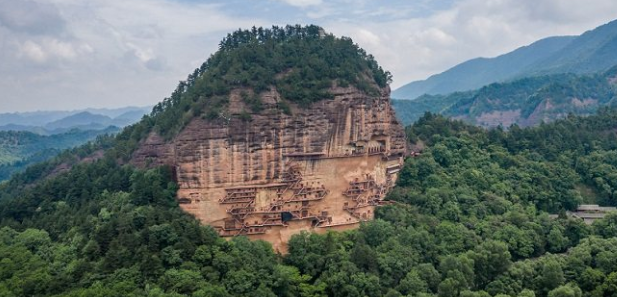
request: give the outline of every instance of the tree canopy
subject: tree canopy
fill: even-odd
[[[280,93],[284,102],[293,102],[305,107],[316,101],[331,98],[329,90],[335,82],[338,86],[354,85],[363,92],[375,95],[379,94],[378,88],[385,88],[391,81],[391,74],[380,67],[372,55],[368,54],[348,37],[339,38],[327,33],[320,27],[312,25],[304,26],[288,26],[283,27],[261,28],[254,27],[249,30],[239,30],[229,34],[220,42],[218,51],[212,55],[184,81],[181,81],[174,92],[154,107],[151,118],[145,122],[155,127],[161,134],[169,136],[177,132],[194,116],[203,116],[216,120],[228,104],[231,90],[236,89],[245,90],[254,94],[247,99],[260,101],[259,95],[273,87]],[[253,105],[257,102],[247,102]]]
[[[34,167],[0,185],[0,295],[9,296],[612,296],[617,283],[617,228],[617,215],[612,214],[590,226],[564,215],[552,220],[547,213],[559,213],[584,201],[615,205],[613,185],[613,152],[616,146],[617,110],[602,110],[598,115],[585,118],[573,117],[534,128],[503,130],[486,130],[428,113],[406,131],[415,146],[424,147],[421,155],[407,160],[395,188],[388,197],[395,204],[379,208],[374,221],[365,223],[357,230],[323,234],[300,233],[291,238],[288,255],[275,254],[269,244],[240,237],[227,241],[180,209],[175,200],[176,186],[167,167],[142,170],[121,164],[113,153],[90,163],[75,164],[71,170],[41,179]],[[82,148],[72,153],[87,153],[90,148]],[[103,137],[99,143],[112,145]]]

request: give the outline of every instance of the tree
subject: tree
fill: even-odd
[[[441,297],[455,297],[459,296],[460,292],[465,289],[466,289],[460,282],[452,278],[447,278],[439,284],[438,291],[438,296]]]
[[[602,291],[604,292],[604,296],[614,296],[617,292],[617,272],[611,272],[607,277],[601,287]]]
[[[587,291],[591,291],[596,288],[600,287],[604,281],[606,277],[602,271],[588,267],[587,267],[581,275],[577,278],[577,282],[583,290]]]
[[[567,284],[567,285],[560,286],[557,288],[552,290],[548,293],[548,297],[580,297],[582,296],[582,292],[580,288],[579,288],[575,285],[571,284]]]
[[[457,293],[464,289],[471,289],[474,285],[474,261],[464,254],[456,257],[450,255],[445,257],[441,262],[439,269],[443,276],[450,280],[444,285],[449,293],[454,280],[454,287],[457,288]]]
[[[518,297],[534,297],[537,295],[535,295],[534,291],[528,289],[524,289],[519,293]]]
[[[280,265],[276,265],[274,270],[273,277],[273,292],[278,296],[299,296],[301,291],[301,287],[307,284],[311,277],[305,275],[301,275],[299,271],[296,267]]]
[[[543,262],[537,281],[538,285],[538,288],[545,291],[549,291],[562,285],[565,280],[562,268],[560,264],[555,258],[549,258]]]
[[[547,237],[548,249],[551,252],[557,253],[562,252],[569,246],[569,242],[568,238],[564,236],[563,231],[563,227],[557,225],[553,225],[550,232]]]
[[[413,295],[424,292],[424,293],[428,293],[428,286],[427,282],[420,277],[417,271],[411,270],[405,277],[405,278],[400,281],[399,285],[396,289],[401,293],[405,295]]]
[[[474,270],[476,278],[476,285],[481,288],[487,285],[491,281],[504,272],[511,266],[510,254],[507,246],[505,243],[497,241],[486,241],[472,252],[469,253],[469,257],[474,261]]]

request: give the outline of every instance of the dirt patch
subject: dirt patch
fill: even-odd
[[[599,102],[595,99],[590,99],[592,98],[584,99],[582,100],[577,98],[573,98],[571,101],[574,106],[579,107],[585,107],[597,104]]]
[[[92,163],[104,157],[104,151],[102,150],[98,150],[85,157],[80,159],[73,163],[64,162],[56,166],[47,177],[48,178],[56,176],[63,173],[67,172],[75,165],[85,163]]]
[[[545,101],[541,102],[527,118],[520,121],[520,125],[523,127],[532,126],[538,124],[543,121],[548,120],[546,117],[546,111],[549,110],[552,105],[550,102],[550,99],[546,99]]]
[[[476,124],[486,127],[495,127],[500,125],[504,127],[509,127],[513,124],[518,122],[521,118],[521,112],[520,108],[515,110],[495,111],[488,113],[483,113],[476,118]]]

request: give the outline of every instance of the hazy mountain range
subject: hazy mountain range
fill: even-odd
[[[473,124],[488,127],[500,126],[507,127],[513,124],[521,126],[531,126],[563,117],[569,114],[589,115],[594,113],[603,106],[617,106],[617,66],[601,74],[588,75],[566,74],[557,74],[524,78],[504,83],[495,83],[473,91],[459,92],[446,95],[425,95],[415,100],[392,100],[397,112],[397,116],[406,124],[411,124],[427,111],[438,113],[451,117],[464,120]]]
[[[592,114],[603,106],[616,106],[617,58],[617,20],[575,37],[554,37],[541,40],[507,54],[491,59],[478,58],[463,63],[443,73],[433,76],[426,80],[409,84],[395,91],[392,96],[396,98],[416,98],[412,100],[394,100],[398,117],[406,124],[412,123],[428,111],[467,121],[473,124],[488,127],[499,126],[508,127],[513,124],[521,126],[530,126],[560,118],[571,113],[585,115]]]
[[[63,150],[80,145],[103,134],[112,134],[119,132],[121,128],[139,121],[144,115],[150,111],[152,107],[126,107],[115,109],[90,109],[75,111],[47,111],[16,113],[8,113],[0,114],[0,181],[7,179],[14,173],[21,171],[30,165],[46,160],[55,156]]]
[[[543,39],[500,56],[493,58],[478,58],[467,61],[441,73],[432,76],[425,80],[411,82],[393,91],[392,98],[401,99],[414,99],[424,94],[429,94],[433,95],[472,90],[496,82],[502,82],[525,77],[548,74],[567,73],[588,74],[602,72],[617,64],[617,20],[593,29],[579,36],[572,36],[552,37]]]
[[[0,114],[0,130],[5,131],[27,131],[43,135],[48,135],[62,133],[75,129],[84,130],[103,130],[110,126],[122,128],[138,121],[146,114],[150,112],[151,107],[125,107],[114,109],[89,109],[73,111],[45,111],[14,113],[6,113]]]

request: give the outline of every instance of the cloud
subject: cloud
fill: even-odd
[[[67,42],[51,38],[43,38],[38,41],[28,40],[18,45],[17,56],[19,58],[25,58],[33,62],[41,64],[54,60],[72,60],[81,55],[91,54],[93,51],[92,47],[87,44],[83,44]]]
[[[425,47],[429,48],[438,47],[448,47],[453,45],[456,43],[456,39],[451,35],[445,32],[439,28],[431,27],[415,32],[409,36],[409,42],[415,44],[420,44]]]
[[[423,79],[471,58],[496,56],[548,36],[578,34],[617,18],[617,0],[419,0],[415,1],[401,0],[384,1],[368,0],[268,0],[261,1],[239,0],[137,0],[119,1],[97,0],[0,0],[0,89],[3,95],[0,112],[22,110],[83,108],[154,104],[170,94],[176,84],[215,51],[219,42],[227,33],[240,28],[313,22],[338,36],[350,36],[377,59],[382,66],[394,74],[394,88],[412,80]]]
[[[424,79],[433,74],[441,72],[457,64],[479,56],[492,57],[531,43],[545,37],[559,35],[577,35],[617,18],[617,2],[612,0],[547,0],[543,1],[527,0],[459,0],[452,4],[424,15],[416,15],[388,20],[366,18],[358,19],[345,18],[343,22],[339,20],[329,20],[323,25],[337,35],[350,36],[376,58],[384,68],[390,70],[394,76],[394,88],[413,80]],[[376,43],[365,37],[366,31],[371,32],[379,37],[380,42]]]
[[[320,5],[322,4],[322,0],[280,0],[289,5],[303,8],[311,6],[315,6]]]
[[[0,25],[14,31],[36,35],[40,34],[57,33],[61,32],[64,28],[65,23],[56,7],[52,4],[39,2],[28,0],[0,0]]]
[[[46,53],[43,50],[40,45],[31,41],[27,41],[21,46],[21,50],[18,56],[24,56],[31,60],[35,62],[41,63],[46,61],[47,57]]]
[[[48,0],[44,1],[22,0],[0,0],[0,62],[0,88],[3,94],[0,112],[22,110],[55,109],[68,109],[133,105],[149,105],[160,101],[171,93],[178,81],[183,79],[204,61],[216,50],[218,43],[227,33],[241,27],[269,24],[257,18],[232,17],[220,11],[221,5],[171,0],[136,0],[124,1],[88,0]]]
[[[356,40],[356,42],[360,42],[364,44],[369,44],[373,46],[378,46],[381,42],[381,40],[378,35],[368,30],[364,29],[360,29],[359,31],[358,29],[358,34]]]

